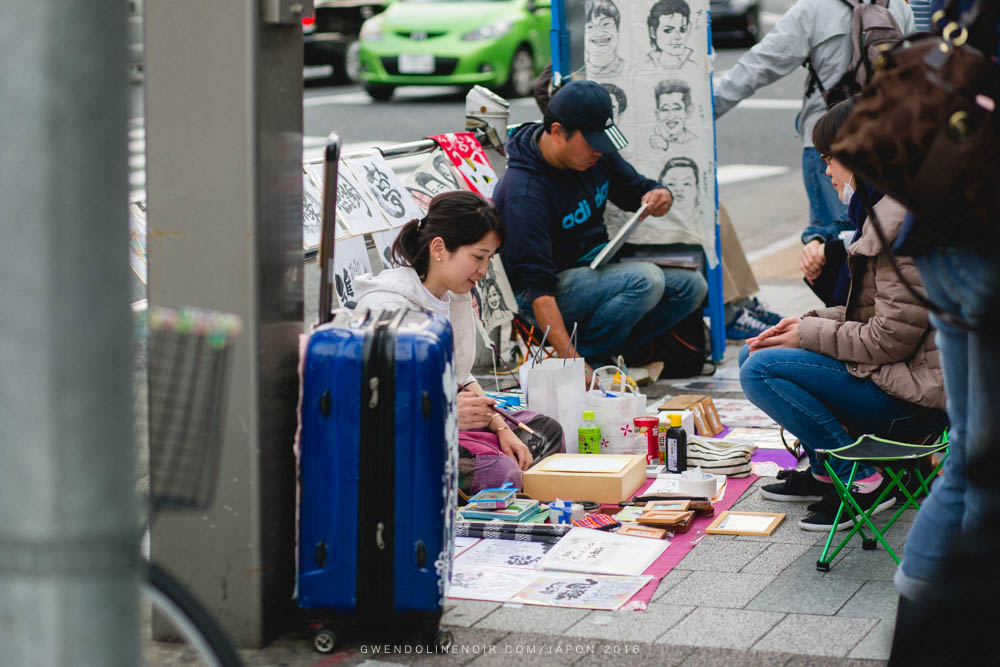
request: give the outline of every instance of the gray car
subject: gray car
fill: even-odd
[[[356,83],[359,79],[358,35],[362,22],[383,11],[391,0],[314,0],[314,19],[303,19],[304,66],[332,65],[333,69],[333,80],[338,83]]]

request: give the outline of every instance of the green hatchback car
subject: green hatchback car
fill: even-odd
[[[484,85],[508,97],[524,97],[531,94],[534,79],[548,61],[551,19],[550,0],[395,0],[384,12],[366,21],[360,31],[360,78],[363,87],[374,100],[384,101],[390,99],[396,87],[404,85]]]

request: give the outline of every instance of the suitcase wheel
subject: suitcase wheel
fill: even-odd
[[[322,654],[327,654],[332,653],[336,645],[337,637],[333,631],[327,628],[320,628],[313,636],[313,644],[316,651]]]
[[[452,646],[454,640],[451,632],[447,630],[438,630],[429,635],[425,635],[425,643],[430,648],[440,653],[448,653]]]

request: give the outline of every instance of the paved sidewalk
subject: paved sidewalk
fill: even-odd
[[[862,551],[859,540],[843,550],[827,574],[814,568],[827,535],[799,530],[795,522],[805,513],[804,503],[779,503],[761,499],[756,488],[774,480],[764,477],[753,484],[732,509],[748,511],[785,512],[788,516],[771,537],[708,535],[662,580],[647,612],[611,612],[505,605],[497,603],[449,600],[443,622],[454,633],[455,647],[449,656],[406,653],[406,649],[350,643],[326,658],[313,651],[309,637],[296,632],[262,649],[241,652],[248,665],[305,665],[413,663],[504,665],[527,660],[532,665],[821,665],[877,665],[888,659],[897,597],[891,581],[896,565],[883,549]],[[759,261],[754,267],[762,287],[759,297],[782,315],[799,315],[819,304],[796,273],[798,247]],[[161,665],[187,664],[184,654],[171,645],[150,642],[150,663]],[[887,535],[894,548],[903,544],[915,514],[910,509]],[[651,396],[682,393],[663,380],[647,391]],[[734,364],[740,345],[730,343],[722,366]]]

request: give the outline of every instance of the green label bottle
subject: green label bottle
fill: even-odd
[[[584,411],[583,416],[584,422],[578,429],[579,449],[579,453],[584,454],[600,454],[601,434],[600,427],[594,423],[594,415],[593,411]]]

